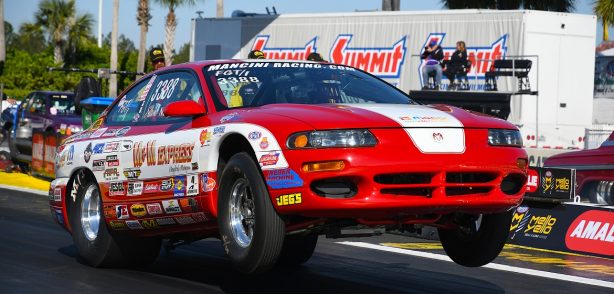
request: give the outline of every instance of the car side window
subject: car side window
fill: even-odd
[[[119,124],[123,125],[130,124],[136,119],[138,119],[138,112],[151,87],[150,83],[154,82],[156,75],[142,81],[127,92],[113,108],[112,108],[107,116],[107,123],[114,124]]]
[[[138,119],[139,122],[169,122],[178,118],[164,117],[163,110],[165,106],[173,102],[187,100],[192,100],[198,103],[202,95],[200,88],[199,81],[195,75],[189,72],[180,71],[176,72],[165,73],[157,76],[152,84],[149,94],[143,104]]]
[[[44,95],[40,94],[36,94],[34,97],[30,106],[30,111],[31,113],[44,114],[46,113],[46,108],[45,99]]]

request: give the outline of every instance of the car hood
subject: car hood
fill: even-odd
[[[614,165],[614,146],[601,146],[600,148],[587,150],[576,151],[558,154],[550,157],[545,161],[544,166],[549,167],[581,166],[584,165]]]
[[[515,129],[515,126],[508,122],[500,119],[479,113],[469,112],[459,108],[443,105],[419,105],[397,104],[333,104],[311,105],[287,104],[273,104],[260,107],[259,112],[300,120],[318,130],[352,128],[432,128],[436,127],[443,128],[492,128]]]

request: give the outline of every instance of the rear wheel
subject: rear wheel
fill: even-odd
[[[281,251],[284,240],[285,226],[282,220],[277,214],[272,204],[265,184],[255,162],[247,153],[242,152],[232,156],[225,166],[220,179],[220,190],[218,204],[219,227],[225,251],[237,269],[244,273],[259,273],[271,269],[276,263]]]
[[[77,188],[77,195],[75,201],[71,206],[70,221],[72,228],[72,234],[75,245],[81,258],[89,265],[95,267],[107,267],[142,266],[150,264],[157,258],[162,241],[158,238],[135,238],[128,236],[113,236],[107,228],[104,217],[101,198],[97,182],[85,180],[85,183]]]
[[[318,239],[318,235],[315,233],[310,233],[305,235],[291,235],[285,237],[283,246],[282,251],[279,258],[278,264],[291,266],[300,265],[308,261],[312,256],[316,247]]]
[[[475,267],[482,266],[489,263],[498,256],[507,240],[511,221],[511,212],[503,212],[505,213],[477,215],[462,215],[457,218],[460,227],[453,230],[440,228],[438,231],[440,240],[445,251],[452,260],[458,264],[469,267]]]

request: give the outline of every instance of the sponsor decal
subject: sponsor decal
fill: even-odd
[[[444,139],[443,135],[440,133],[434,133],[432,134],[433,140],[434,142],[438,143],[442,143]]]
[[[123,182],[111,182],[109,185],[109,196],[123,196],[125,192],[123,184]]]
[[[186,184],[187,196],[194,196],[199,194],[199,178],[197,174],[190,174],[192,175],[187,175],[187,179],[186,177],[187,182]]]
[[[505,34],[491,44],[486,46],[467,46],[467,57],[470,62],[471,60],[471,68],[467,76],[476,77],[479,79],[485,79],[485,73],[489,71],[495,59],[500,59],[506,56],[507,48],[506,44],[508,35]],[[450,46],[448,47],[442,46],[446,33],[430,33],[422,47],[423,48],[432,41],[436,41],[438,45],[442,47],[444,55],[444,60],[449,60],[456,48],[455,46]],[[422,60],[419,69],[419,73],[421,73],[421,70],[424,64],[424,60]],[[421,54],[424,52],[424,48],[419,53]],[[419,74],[420,79],[423,77]]]
[[[429,123],[440,122],[444,122],[448,121],[448,117],[443,117],[423,116],[403,116],[398,118],[400,119],[400,120],[409,122],[418,123]]]
[[[143,165],[147,165],[151,166],[184,163],[188,163],[192,162],[193,151],[195,147],[194,143],[185,143],[173,145],[168,145],[156,147],[156,141],[152,140],[144,144],[141,142],[134,143],[133,148],[133,162],[135,167],[140,167]]]
[[[138,217],[142,217],[146,215],[147,214],[146,207],[142,204],[133,204],[130,206],[130,210],[133,216]]]
[[[216,126],[218,127],[214,127],[213,131],[213,135],[216,136],[220,136],[225,133],[225,126]]]
[[[220,122],[223,123],[229,121],[237,120],[239,118],[239,114],[235,112],[228,114],[224,116],[220,119]]]
[[[141,220],[141,223],[144,228],[149,229],[155,229],[159,227],[157,222],[153,219],[148,219],[146,220]]]
[[[115,135],[118,136],[123,136],[131,129],[129,128],[131,127],[127,126],[125,127],[124,127],[116,131]]]
[[[133,229],[144,229],[143,227],[138,220],[127,220],[125,222],[128,228]]]
[[[548,239],[557,222],[557,218],[550,214],[546,215],[536,215],[531,213],[529,207],[525,206],[519,206],[516,210],[513,216],[510,228],[510,232],[514,232],[510,238],[512,240],[518,237],[517,234],[521,234],[521,237],[541,239]]]
[[[123,152],[130,151],[132,150],[133,142],[131,141],[122,141],[120,145],[120,151]]]
[[[110,223],[109,224],[112,229],[117,230],[127,229],[127,226],[125,222],[124,221],[112,220],[108,222]]]
[[[118,168],[109,168],[104,171],[104,175],[103,175],[106,180],[117,180],[119,177],[119,173]]]
[[[262,134],[261,132],[257,131],[253,131],[248,134],[248,138],[251,140],[256,140],[261,138]]]
[[[279,157],[280,152],[270,152],[267,154],[265,154],[260,157],[259,162],[261,166],[264,166],[273,165],[277,164]]]
[[[108,167],[115,167],[119,166],[119,162],[118,157],[117,155],[110,155],[106,157],[106,162]]]
[[[119,146],[119,142],[109,142],[104,145],[103,153],[110,153],[115,152],[118,150]]]
[[[315,37],[307,42],[303,47],[287,48],[275,48],[266,46],[270,36],[268,35],[259,35],[256,36],[252,45],[252,50],[257,50],[262,51],[265,55],[265,59],[276,59],[299,60],[306,60],[310,53],[317,51],[316,44],[317,37]]]
[[[589,210],[579,215],[571,224],[566,232],[565,243],[568,249],[576,251],[587,252],[609,256],[614,256],[614,212],[594,210]]]
[[[570,177],[560,176],[555,176],[551,170],[545,170],[544,175],[541,179],[542,181],[542,190],[544,194],[552,194],[553,192],[560,193],[568,193],[570,190],[570,181],[571,181]]]
[[[206,129],[205,129],[201,131],[199,139],[202,147],[203,146],[208,145],[210,142],[211,137],[211,133]]]
[[[195,213],[191,214],[192,218],[197,222],[206,222],[207,219],[204,213],[202,212],[198,212],[200,213]]]
[[[96,144],[93,148],[93,153],[96,154],[100,154],[104,152],[105,143],[98,143],[100,144]]]
[[[290,205],[301,204],[302,202],[302,197],[301,193],[294,193],[292,194],[287,194],[276,197],[276,201],[278,206],[285,206]]]
[[[184,176],[173,177],[174,182],[173,195],[176,197],[181,197],[186,195],[186,177]]]
[[[196,212],[200,211],[200,208],[198,202],[195,198],[181,198],[183,199],[179,199],[180,206],[184,212]]]
[[[116,218],[119,219],[125,219],[129,218],[128,207],[127,205],[116,205]]]
[[[182,225],[191,224],[195,223],[195,221],[192,217],[188,216],[177,216],[179,217],[175,217],[176,222]]]
[[[110,129],[112,130],[107,130],[102,136],[104,137],[115,136],[116,133],[118,129]]]
[[[182,211],[179,205],[179,204],[178,200],[163,200],[162,203],[164,210],[167,214],[181,213]]]
[[[74,157],[74,145],[71,145],[68,151],[67,155],[67,159],[66,165],[71,165]]]
[[[147,213],[150,215],[159,215],[163,213],[162,209],[159,203],[147,203],[146,206]]]
[[[141,170],[137,168],[126,168],[128,169],[124,169],[123,173],[126,178],[131,180],[138,179],[141,174]]]
[[[63,215],[62,210],[58,209],[55,209],[55,217],[58,223],[63,225],[64,223],[64,219]]]
[[[101,116],[96,121],[92,123],[89,129],[90,131],[94,131],[99,129],[102,125],[103,121],[105,117]]]
[[[526,192],[531,193],[533,193],[537,191],[538,187],[538,182],[539,176],[538,172],[534,169],[533,168],[529,168],[528,170],[527,168],[527,177]]]
[[[92,150],[92,146],[91,141],[87,146],[84,152],[84,161],[87,163],[89,163],[90,158],[91,160]]]
[[[135,182],[128,182],[127,187],[127,196],[135,196],[142,195],[143,191],[143,182],[141,181],[137,181]]]
[[[107,162],[103,159],[99,159],[101,160],[93,160],[92,166],[92,170],[95,171],[103,171],[105,168],[105,162]]]
[[[190,165],[192,166],[192,171],[194,171],[198,170],[199,167],[198,162],[194,162]]]
[[[343,64],[358,68],[368,72],[381,78],[398,78],[401,72],[402,66],[404,62],[406,53],[406,39],[405,35],[390,47],[356,47],[350,48],[349,45],[353,36],[352,34],[340,34],[337,38],[332,47],[330,54],[330,59],[332,63]]]
[[[174,179],[172,178],[166,180],[162,180],[159,190],[162,192],[166,192],[172,190],[174,187]]]
[[[299,187],[303,186],[303,181],[297,173],[291,169],[278,169],[276,170],[270,170],[264,171],[266,181],[269,186],[274,189],[279,189],[288,188]]]
[[[169,173],[174,174],[179,173],[184,174],[192,170],[193,170],[194,164],[193,162],[192,164],[188,165],[174,165],[169,167]]]
[[[104,205],[103,208],[104,214],[106,219],[107,218],[116,218],[116,209],[115,205]]]
[[[208,174],[202,174],[201,177],[201,186],[202,191],[206,193],[214,190],[216,185],[216,181],[211,177],[208,176]]]
[[[261,149],[265,150],[269,147],[269,143],[267,137],[263,137],[259,145]]]
[[[137,99],[137,101],[145,101],[146,98],[153,84],[157,77],[157,75],[153,75],[146,85],[143,91]]]
[[[159,189],[159,185],[158,183],[154,183],[150,182],[150,183],[145,184],[144,191],[142,191],[146,194],[151,193],[156,193],[160,191]]]
[[[61,187],[58,187],[54,189],[53,197],[53,201],[58,202],[62,201],[61,200],[62,192]]]
[[[104,132],[108,129],[106,128],[100,128],[96,130],[90,135],[90,138],[97,138],[101,137]]]
[[[163,226],[168,225],[172,225],[176,224],[176,223],[173,218],[167,217],[169,218],[160,218],[156,219],[156,222],[159,224],[157,225]]]

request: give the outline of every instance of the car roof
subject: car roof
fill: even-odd
[[[328,64],[328,62],[322,62],[303,60],[298,60],[276,59],[219,59],[217,60],[204,60],[185,63],[167,66],[160,69],[160,71],[164,70],[185,68],[198,69],[207,66],[217,64],[227,63],[246,62],[286,62],[313,63]]]

